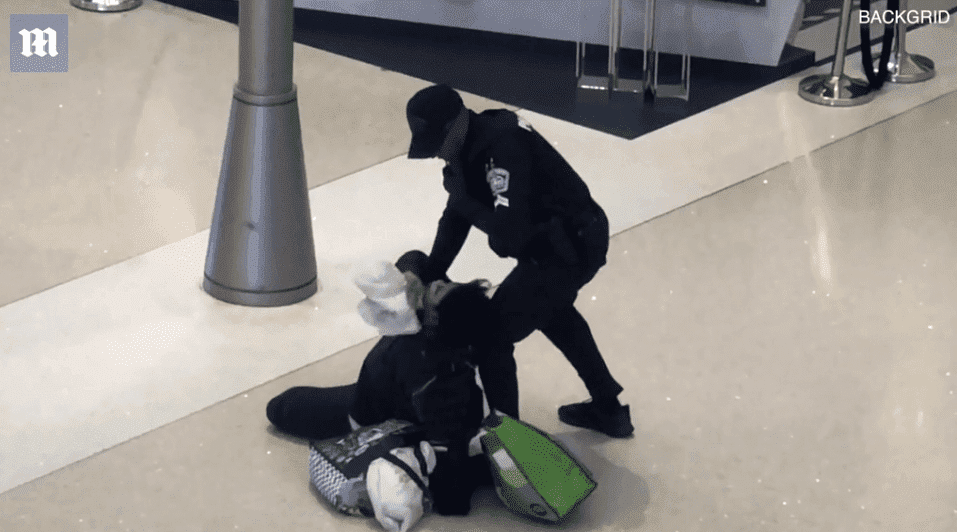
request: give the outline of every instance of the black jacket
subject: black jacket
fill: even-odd
[[[478,430],[484,416],[483,395],[475,380],[475,369],[464,354],[431,350],[421,334],[383,337],[368,354],[362,366],[357,383],[355,400],[349,415],[360,425],[371,425],[391,419],[407,420],[427,428],[431,441],[473,437]]]
[[[371,425],[395,418],[413,422],[423,429],[421,437],[445,449],[436,453],[438,463],[429,480],[435,511],[443,515],[465,515],[469,513],[471,496],[478,485],[492,482],[483,457],[468,458],[468,442],[476,435],[484,416],[483,394],[475,381],[475,368],[460,354],[430,352],[422,334],[402,336],[383,337],[367,356],[360,371],[355,398],[350,414],[359,425]]]
[[[446,207],[440,220],[424,277],[424,282],[443,277],[464,244],[471,227],[475,226],[487,234],[490,248],[501,257],[512,257],[520,260],[541,258],[549,255],[568,256],[570,242],[567,235],[573,233],[577,217],[600,210],[584,182],[552,145],[516,114],[507,110],[490,110],[478,114],[470,111],[469,127],[463,147],[461,168],[446,166],[443,171],[444,187],[449,194]]]
[[[482,391],[475,382],[475,366],[481,358],[480,353],[472,348],[454,350],[430,343],[422,332],[413,335],[383,336],[365,358],[357,382],[354,403],[349,415],[360,425],[370,425],[390,419],[407,420],[429,429],[432,439],[463,437],[472,438],[480,425],[484,412]],[[401,272],[412,272],[421,278],[429,260],[421,251],[411,251],[404,254],[395,264]]]

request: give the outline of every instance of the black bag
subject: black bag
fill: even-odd
[[[411,400],[414,411],[418,419],[420,428],[426,432],[431,440],[457,439],[474,436],[480,426],[483,415],[482,406],[482,392],[475,380],[475,369],[471,364],[461,361],[442,366],[428,382],[412,393]]]

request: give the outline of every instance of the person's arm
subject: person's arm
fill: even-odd
[[[363,427],[386,421],[394,417],[394,399],[396,392],[396,383],[394,379],[395,370],[387,353],[400,338],[387,336],[381,338],[369,353],[363,363],[357,383],[355,399],[350,412],[350,418]]]
[[[435,239],[429,257],[421,279],[423,283],[427,284],[435,280],[445,278],[448,269],[462,248],[466,240],[472,224],[468,219],[464,217],[458,212],[453,204],[453,196],[450,195],[444,212],[439,221]]]

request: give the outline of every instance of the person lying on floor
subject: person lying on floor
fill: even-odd
[[[464,515],[469,512],[472,493],[479,485],[492,483],[487,464],[482,456],[469,457],[469,443],[476,435],[484,418],[484,395],[475,380],[475,367],[489,347],[496,322],[488,295],[490,284],[482,279],[462,284],[440,279],[423,286],[417,276],[428,259],[421,251],[410,251],[394,264],[398,272],[386,271],[356,281],[367,295],[359,309],[364,318],[385,333],[365,358],[356,383],[324,388],[304,386],[290,388],[269,402],[266,409],[267,418],[279,431],[305,439],[320,440],[344,435],[358,428],[393,419],[409,421],[425,429],[426,438],[437,449],[438,464],[430,479],[436,512],[445,515]]]

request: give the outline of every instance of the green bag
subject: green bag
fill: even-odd
[[[483,425],[481,440],[484,453],[490,465],[497,495],[509,510],[521,515],[553,523],[560,521],[568,515],[593,492],[597,485],[586,468],[556,441],[547,434],[529,424],[502,414],[488,417]]]

